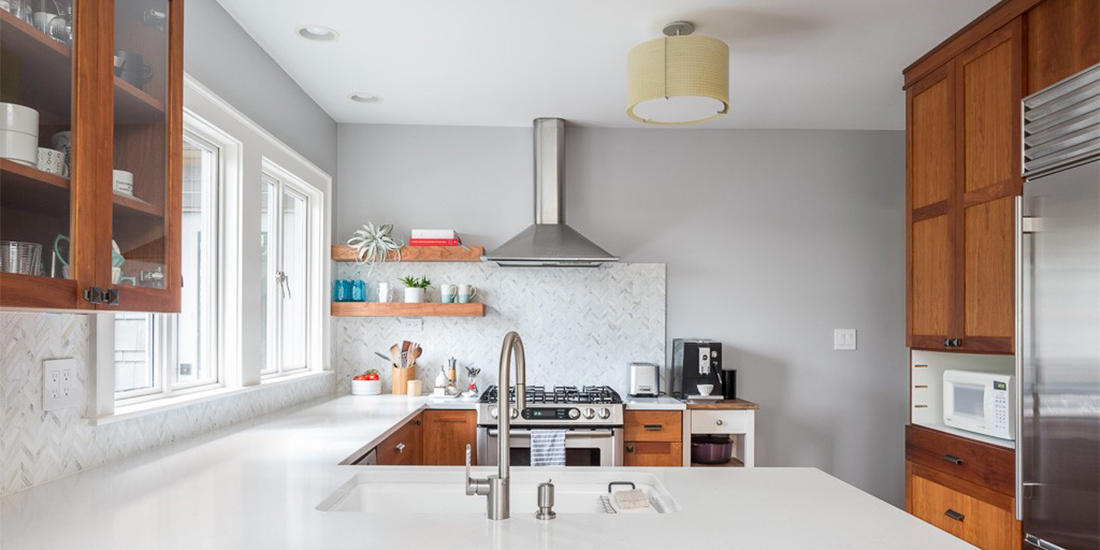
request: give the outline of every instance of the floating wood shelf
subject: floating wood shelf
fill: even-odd
[[[474,246],[464,248],[460,246],[422,246],[414,247],[406,246],[401,248],[401,262],[480,262],[484,252],[484,247]],[[356,252],[347,245],[334,245],[331,250],[332,260],[337,261],[356,261]],[[385,261],[397,261],[396,254],[391,253]]]
[[[50,215],[69,216],[69,211],[71,183],[69,179],[6,159],[0,159],[0,180],[3,184],[3,192],[0,196],[0,202],[4,207]],[[162,218],[164,214],[161,208],[136,198],[130,198],[115,194],[113,198],[115,213],[123,217],[147,217]]]
[[[71,120],[72,98],[72,55],[69,47],[47,36],[9,12],[0,9],[0,41],[5,52],[11,52],[20,59],[23,67],[35,69],[22,71],[24,102],[28,106],[65,120]],[[154,122],[165,120],[165,104],[118,77],[114,77],[115,101],[115,120],[119,123]]]
[[[446,304],[442,303],[383,303],[361,302],[331,302],[331,316],[354,317],[354,316],[367,317],[483,317],[485,313],[485,307],[483,303]]]

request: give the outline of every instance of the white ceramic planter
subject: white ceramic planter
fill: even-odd
[[[424,303],[426,293],[424,288],[404,288],[405,303]]]

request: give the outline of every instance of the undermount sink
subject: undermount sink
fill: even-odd
[[[462,468],[446,469],[429,468],[397,469],[388,467],[382,470],[358,473],[317,506],[317,510],[333,512],[355,512],[375,514],[487,514],[485,497],[466,496]],[[551,471],[541,468],[513,468],[511,474],[511,506],[513,514],[537,510],[537,485],[552,478],[555,488],[555,513],[560,514],[594,514],[617,513],[607,508],[608,484],[615,482],[628,482],[645,492],[657,513],[675,513],[681,508],[655,475],[647,473],[629,473],[598,471],[556,470]],[[495,474],[497,469],[475,468],[475,475]],[[616,485],[615,490],[627,489],[626,485]],[[625,511],[621,513],[643,513],[635,511]]]

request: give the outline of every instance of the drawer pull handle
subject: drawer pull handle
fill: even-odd
[[[663,430],[663,426],[661,425],[644,425],[644,429],[647,431],[659,431]]]
[[[716,420],[716,425],[720,425],[719,426],[723,425],[723,421],[721,419],[717,419],[719,420]]]
[[[634,445],[626,445],[625,450],[626,448],[626,452],[634,452]]]
[[[943,457],[945,461],[952,463],[956,465],[962,465],[963,461],[962,459],[953,455],[948,454]]]
[[[965,516],[959,512],[949,509],[945,511],[944,515],[952,519],[960,522],[964,521]]]
[[[406,447],[407,446],[403,443],[398,443],[395,448],[398,453],[400,453],[404,451]]]

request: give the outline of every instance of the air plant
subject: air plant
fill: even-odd
[[[356,251],[356,257],[359,264],[369,264],[368,276],[372,271],[377,262],[385,262],[389,254],[393,252],[397,261],[401,261],[401,244],[391,236],[393,228],[392,224],[384,224],[376,226],[368,222],[355,232],[353,236],[347,240],[347,245]]]
[[[427,288],[431,287],[430,280],[425,277],[418,278],[412,277],[406,277],[399,279],[405,286],[407,288]]]

